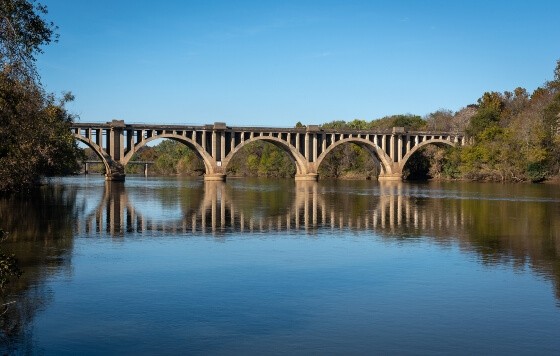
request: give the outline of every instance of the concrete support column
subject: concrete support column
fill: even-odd
[[[216,143],[217,138],[216,131],[212,131],[211,142],[211,156],[215,159],[216,159],[217,147],[217,141]]]
[[[305,133],[304,144],[304,154],[305,158],[309,161],[312,161],[310,160],[309,147],[309,134],[307,133]]]
[[[102,144],[102,129],[94,129],[96,138],[95,137],[95,142],[100,148]]]
[[[391,135],[390,138],[390,139],[389,155],[391,159],[394,163],[396,161],[395,148],[395,135]]]
[[[126,150],[128,151],[133,150],[134,146],[134,134],[135,136],[134,130],[127,130],[127,137]]]
[[[397,138],[397,162],[400,162],[402,158],[403,140],[403,135],[399,135],[395,138]]]
[[[226,143],[226,135],[225,131],[221,131],[223,132],[220,132],[220,161],[223,161],[225,157]]]
[[[202,133],[202,147],[205,152],[206,150],[206,130],[203,130]]]
[[[112,158],[114,154],[114,151],[112,143],[114,139],[114,133],[112,129],[108,129],[106,133],[105,148],[106,151]]]
[[[116,134],[118,134],[118,142],[119,140],[118,149],[118,161],[121,163],[124,157],[125,145],[124,134],[124,130],[120,129],[118,130],[117,130]]]
[[[318,149],[317,134],[313,134],[313,162],[316,162],[317,160],[318,153]]]
[[[296,149],[299,153],[300,151],[300,133],[296,133]]]

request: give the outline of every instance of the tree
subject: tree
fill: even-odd
[[[451,131],[453,128],[453,111],[441,109],[437,111],[430,114],[426,116],[426,126],[429,131]]]
[[[426,121],[419,116],[410,114],[406,114],[404,115],[395,115],[383,117],[383,118],[371,121],[369,127],[371,129],[390,129],[393,127],[404,127],[408,130],[419,130],[424,129],[426,125]]]
[[[51,22],[46,21],[41,17],[49,12],[46,7],[34,1],[24,0],[0,0],[0,62],[3,71],[7,72],[21,79],[28,80],[39,79],[35,66],[36,55],[43,52],[41,47],[57,40],[59,35],[55,33],[57,27]]]
[[[74,99],[69,93],[59,100],[52,94],[46,93],[41,86],[35,66],[36,55],[42,52],[41,46],[48,44],[57,38],[54,25],[45,21],[41,16],[47,13],[46,7],[29,0],[0,0],[0,138],[0,192],[28,190],[39,182],[43,176],[68,174],[78,169],[77,161],[82,158],[81,152],[69,129],[75,117],[66,111],[64,104]]]

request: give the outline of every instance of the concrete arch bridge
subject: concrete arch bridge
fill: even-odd
[[[407,131],[400,126],[386,131],[324,129],[316,125],[291,128],[253,127],[231,127],[223,123],[198,126],[172,125],[126,124],[121,119],[105,123],[74,123],[71,128],[75,138],[93,149],[105,165],[107,180],[125,181],[125,166],[129,163],[134,153],[149,142],[158,139],[165,138],[175,140],[188,146],[203,160],[205,168],[204,179],[208,181],[220,181],[225,180],[228,165],[237,152],[249,143],[261,140],[271,143],[284,150],[296,165],[295,180],[317,180],[319,167],[327,155],[339,145],[354,143],[367,150],[379,164],[381,172],[378,180],[400,180],[407,161],[419,148],[429,144],[455,146],[467,143],[464,134],[460,132],[443,132]]]

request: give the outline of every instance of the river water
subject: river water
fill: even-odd
[[[560,350],[560,188],[556,185],[513,185],[462,183],[383,183],[372,181],[326,181],[297,183],[291,180],[229,180],[225,183],[183,179],[127,177],[126,184],[107,183],[99,176],[60,178],[31,198],[0,199],[0,227],[10,233],[2,248],[16,255],[24,274],[5,288],[2,303],[13,302],[1,318],[0,351],[23,354],[366,354],[558,354]]]

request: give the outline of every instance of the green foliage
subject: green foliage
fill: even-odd
[[[482,133],[487,129],[495,127],[499,124],[500,118],[500,111],[491,105],[490,106],[480,107],[476,115],[472,118],[466,131],[467,135],[477,138]]]
[[[559,126],[560,100],[560,88],[558,84],[560,69],[560,60],[554,72],[554,80],[546,83],[544,87],[538,88],[529,96],[526,90],[518,87],[513,92],[495,93],[497,92],[485,93],[478,101],[479,105],[476,114],[470,119],[466,133],[475,140],[472,145],[457,149],[448,159],[453,168],[445,174],[466,179],[503,181],[529,181],[538,182],[554,176],[560,176],[560,137]]]
[[[46,45],[57,40],[58,36],[55,32],[57,28],[52,22],[47,22],[43,17],[47,12],[47,8],[39,3],[27,0],[0,0],[0,68],[6,72],[9,72],[10,76],[19,80],[30,81],[38,77],[34,63],[36,59],[36,55],[42,53],[41,46]]]
[[[527,175],[532,182],[539,182],[543,181],[546,177],[547,173],[546,165],[542,162],[532,162],[528,164],[527,169]]]
[[[387,129],[385,130],[391,129],[394,127],[403,127],[408,130],[420,130],[425,129],[426,123],[420,116],[408,114],[403,115],[397,115],[387,116],[377,120],[373,120],[370,124],[370,129],[375,129],[380,130]]]
[[[379,164],[368,151],[355,144],[343,144],[333,149],[325,158],[322,162],[318,172],[321,178],[349,178],[370,179],[376,177],[379,173]]]
[[[450,179],[457,179],[461,178],[461,173],[460,169],[461,163],[461,148],[456,147],[452,148],[448,148],[444,155],[444,160],[442,163],[442,168],[440,177]]]
[[[42,52],[41,46],[49,43],[56,38],[54,25],[45,21],[42,17],[47,12],[45,7],[32,1],[22,0],[0,0],[0,138],[0,192],[27,191],[37,184],[43,176],[69,174],[78,169],[77,161],[81,158],[81,153],[70,131],[73,116],[66,111],[64,104],[74,98],[68,93],[59,101],[51,94],[46,94],[40,86],[34,63],[36,55]]]
[[[420,116],[412,115],[397,115],[393,116],[394,120],[393,125],[396,127],[404,127],[408,130],[420,130],[425,128],[426,123]]]
[[[408,130],[421,130],[426,128],[426,121],[419,116],[415,115],[408,114],[404,115],[396,115],[388,116],[368,122],[362,119],[355,119],[349,122],[342,120],[337,120],[320,125],[324,129],[332,129],[343,130],[347,129],[360,130],[389,130],[395,127],[404,127]]]
[[[410,158],[403,170],[403,179],[410,180],[425,180],[429,178],[430,162],[430,157],[425,153],[425,149],[421,149],[413,154]]]
[[[340,129],[344,129],[348,128],[346,122],[342,120],[336,120],[334,121],[330,121],[332,122],[322,124],[321,127],[324,129],[336,129],[336,130]]]
[[[235,154],[228,166],[227,173],[232,175],[239,176],[267,177],[284,178],[295,176],[295,164],[284,150],[270,143],[262,141],[257,141],[249,144]]]
[[[204,171],[204,165],[202,161],[192,149],[180,142],[172,140],[164,140],[157,145],[152,147],[144,146],[133,156],[131,162],[137,161],[146,162],[155,162],[149,166],[148,171],[150,175],[183,175],[190,176],[201,175]],[[142,173],[144,169],[144,165],[132,164],[129,163],[126,167],[127,174],[138,174]]]
[[[57,102],[53,96],[44,94],[39,86],[29,83],[24,83],[11,77],[4,72],[0,72],[0,138],[0,191],[25,191],[30,189],[39,182],[42,176],[48,176],[70,174],[79,168],[77,162],[83,158],[79,149],[70,131],[70,126],[73,120],[73,116],[67,112],[64,106],[66,100],[71,100],[72,96],[67,96],[64,100]]]
[[[358,119],[354,119],[354,120],[350,122],[347,124],[349,128],[357,130],[364,130],[368,129],[368,123],[364,120]]]

